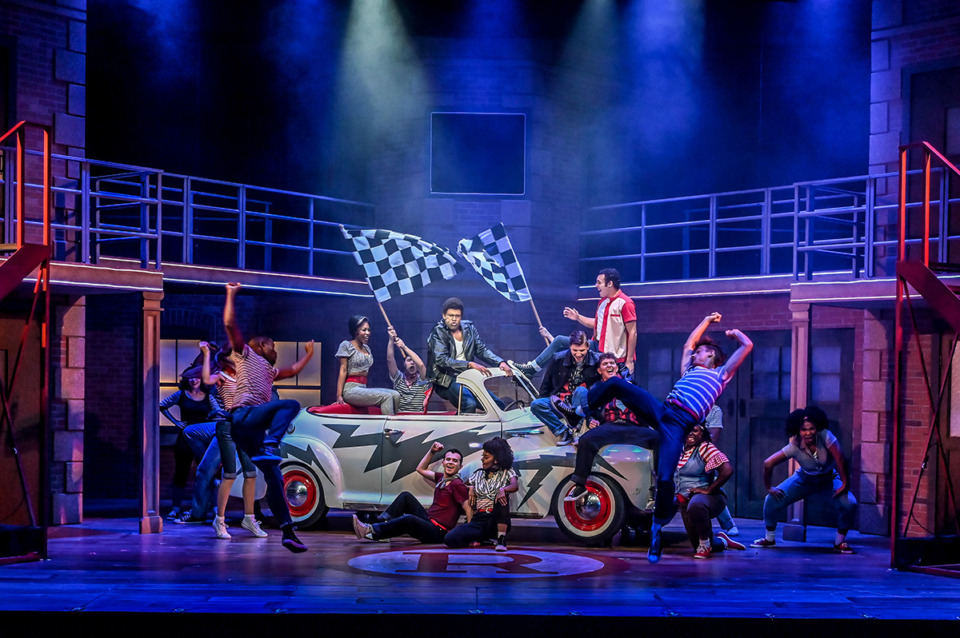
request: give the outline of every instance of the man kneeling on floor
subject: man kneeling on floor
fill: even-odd
[[[353,527],[358,540],[383,540],[407,534],[421,542],[433,544],[442,543],[447,532],[456,526],[461,514],[465,513],[468,523],[472,517],[472,509],[469,502],[469,490],[458,474],[463,464],[461,451],[454,449],[448,450],[444,455],[442,463],[442,473],[429,470],[428,466],[435,453],[443,450],[444,446],[438,442],[434,442],[416,469],[423,478],[435,486],[433,501],[429,509],[424,509],[415,496],[408,492],[401,493],[379,517],[379,522],[369,525],[360,521],[357,515],[353,515]]]

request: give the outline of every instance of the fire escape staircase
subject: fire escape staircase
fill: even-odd
[[[949,276],[960,274],[960,264],[948,263],[949,248],[943,240],[945,227],[949,222],[949,198],[941,198],[939,222],[942,234],[937,247],[941,262],[930,261],[931,213],[931,162],[935,158],[944,169],[940,172],[941,188],[948,189],[950,180],[960,177],[960,170],[928,142],[900,146],[899,250],[896,269],[897,281],[893,406],[894,427],[893,456],[893,509],[891,513],[891,562],[895,567],[960,578],[960,516],[958,512],[957,489],[954,482],[958,467],[951,467],[941,426],[944,398],[951,391],[948,382],[954,373],[951,369],[960,336],[960,281]],[[925,450],[919,468],[910,467],[900,459],[904,433],[903,368],[906,348],[904,306],[909,314],[911,332],[925,382],[930,414]],[[910,288],[917,292],[927,304],[953,331],[949,353],[944,359],[948,362],[939,382],[932,380],[922,345]],[[906,240],[908,232],[908,152],[919,149],[923,154],[923,182],[921,255],[909,260]],[[922,478],[931,461],[942,470],[944,494],[928,500],[935,503],[933,536],[915,516]],[[903,519],[901,505],[902,475],[916,469],[911,501]],[[960,397],[953,397],[955,411]],[[930,481],[932,490],[936,490],[935,481]],[[924,533],[916,534],[917,527]]]
[[[12,137],[16,142],[16,153],[13,167],[15,195],[15,242],[0,243],[0,257],[8,256],[0,266],[0,304],[34,272],[38,272],[29,313],[25,319],[12,367],[0,375],[0,440],[6,439],[15,464],[28,525],[0,525],[0,564],[43,559],[47,554],[47,529],[45,497],[47,490],[46,465],[46,445],[50,411],[51,360],[49,343],[51,306],[50,287],[52,178],[51,163],[51,131],[49,127],[22,121],[0,137],[0,144]],[[14,416],[18,411],[13,403],[18,382],[22,382],[21,369],[31,330],[35,326],[39,329],[40,349],[42,361],[40,369],[39,422],[15,425]],[[36,429],[40,453],[36,490],[31,488],[17,444],[17,434],[32,429]],[[27,131],[42,133],[42,186],[39,194],[27,191],[28,174],[32,168],[28,166]],[[38,243],[27,241],[28,202],[39,204],[28,208],[39,208],[43,224]],[[4,231],[9,240],[13,234],[8,215]],[[11,498],[16,488],[12,485],[4,487]],[[31,494],[39,494],[39,509]]]

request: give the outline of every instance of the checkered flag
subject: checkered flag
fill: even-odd
[[[409,294],[437,280],[453,278],[464,269],[447,249],[427,242],[416,236],[378,229],[346,229],[341,226],[342,234],[354,244],[354,255],[358,263],[364,270],[370,287],[379,303],[396,296]]]
[[[490,285],[494,287],[501,295],[514,302],[530,301],[531,297],[521,268],[506,232],[504,225],[500,223],[490,229],[483,231],[472,239],[462,239],[458,245],[458,251]]]

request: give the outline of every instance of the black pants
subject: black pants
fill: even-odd
[[[414,495],[408,492],[402,492],[391,504],[384,513],[386,521],[373,524],[373,536],[375,540],[385,539],[407,534],[424,544],[437,544],[442,543],[447,532],[431,521],[426,511]]]
[[[478,542],[484,540],[496,538],[498,534],[497,525],[505,522],[509,527],[509,508],[498,503],[494,507],[493,512],[478,512],[474,514],[470,522],[458,526],[448,532],[444,539],[444,543],[451,548],[465,548],[472,542]]]
[[[599,450],[608,445],[619,443],[633,444],[648,449],[655,449],[658,438],[658,433],[649,427],[617,422],[615,423],[605,423],[586,431],[579,440],[575,465],[575,471],[572,478],[573,482],[581,485],[585,484]]]

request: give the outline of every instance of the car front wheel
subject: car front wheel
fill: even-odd
[[[313,470],[301,464],[294,463],[285,465],[281,468],[283,476],[284,496],[290,511],[293,521],[303,528],[309,528],[320,522],[327,514],[328,508],[325,504],[322,486],[317,476]]]
[[[563,500],[575,486],[570,477],[561,482],[553,498],[553,507],[555,519],[561,530],[571,538],[589,545],[601,545],[610,541],[623,525],[626,513],[624,496],[619,486],[609,477],[599,474],[591,474],[587,480],[586,486],[587,492],[574,502]]]

